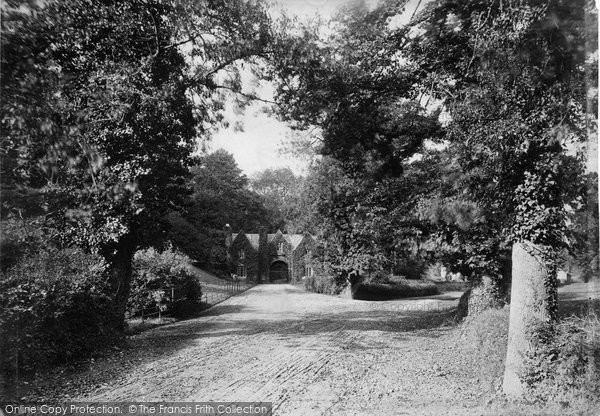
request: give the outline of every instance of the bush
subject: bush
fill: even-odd
[[[440,282],[436,281],[435,284],[440,291],[444,292],[455,291],[459,291],[463,292],[471,288],[471,283],[469,282],[450,281],[446,281]]]
[[[317,275],[303,278],[304,285],[305,289],[312,292],[325,294],[332,295],[337,295],[343,290],[344,286],[339,284],[335,279],[328,276],[322,275]]]
[[[201,288],[199,281],[188,269],[191,260],[185,255],[171,248],[160,252],[151,248],[136,252],[133,264],[133,278],[128,307],[129,315],[138,315],[144,310],[160,311],[179,317],[185,316],[193,313],[200,308]]]
[[[433,282],[422,280],[407,279],[399,277],[392,277],[384,280],[380,279],[361,283],[354,295],[354,299],[367,300],[382,300],[412,297],[428,296],[435,295],[439,293],[437,286]]]
[[[20,259],[15,266],[0,274],[0,359],[3,370],[10,373],[16,370],[27,371],[52,364],[66,361],[89,354],[102,345],[110,344],[118,338],[109,325],[111,305],[106,284],[105,265],[99,256],[84,253],[76,249],[46,249],[35,254],[28,255]]]
[[[597,314],[592,311],[582,318],[574,316],[565,319],[553,326],[547,324],[541,325],[533,330],[532,340],[536,345],[537,355],[527,357],[527,371],[522,377],[527,386],[530,397],[541,402],[550,402],[573,406],[581,405],[585,407],[591,403],[600,404],[600,321]]]
[[[23,219],[10,218],[0,223],[0,267],[2,272],[6,272],[10,268],[14,267],[22,258],[30,254],[35,253],[48,244],[44,237],[44,232],[43,219],[37,218],[23,220]]]
[[[488,309],[496,309],[501,308],[509,301],[509,295],[501,290],[497,282],[489,277],[484,276],[478,285],[467,290],[460,298],[455,320],[460,320],[467,316],[477,315]]]

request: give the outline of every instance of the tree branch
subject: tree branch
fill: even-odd
[[[214,88],[217,89],[226,89],[254,101],[258,101],[270,104],[277,104],[276,102],[258,97],[256,95],[252,94],[248,94],[240,91],[228,86],[222,85],[215,85]]]

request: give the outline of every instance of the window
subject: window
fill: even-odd
[[[314,274],[313,268],[309,266],[305,266],[304,269],[304,276],[307,277],[312,277]]]
[[[284,244],[285,243],[282,242],[278,243],[277,250],[279,254],[283,253],[284,251]]]
[[[246,277],[246,267],[243,265],[238,265],[237,269],[237,273],[238,277]]]
[[[306,257],[312,257],[312,250],[308,248],[306,248],[306,254],[305,252]]]
[[[245,252],[242,248],[240,251],[239,249],[238,255],[240,260],[246,259],[245,258]]]

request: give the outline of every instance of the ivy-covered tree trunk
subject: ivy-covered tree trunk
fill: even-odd
[[[503,384],[503,390],[506,395],[513,398],[520,398],[524,392],[524,386],[520,378],[525,366],[525,358],[535,353],[535,347],[532,342],[531,336],[535,327],[553,320],[556,316],[557,296],[555,277],[548,268],[540,247],[530,243],[514,243],[512,257],[512,283],[508,343]]]

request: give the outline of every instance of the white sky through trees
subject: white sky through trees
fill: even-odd
[[[304,173],[309,160],[293,156],[291,154],[282,152],[286,138],[291,132],[285,123],[279,121],[273,116],[269,116],[262,111],[265,103],[256,103],[251,105],[242,113],[236,112],[234,105],[228,105],[226,111],[226,118],[230,124],[229,128],[224,128],[217,132],[207,146],[209,150],[223,149],[233,154],[239,166],[248,176],[268,168],[289,167],[297,174]],[[288,14],[295,14],[304,18],[309,18],[319,14],[324,17],[329,17],[341,6],[356,0],[279,0],[273,7],[275,15],[279,13],[277,9],[285,10]],[[259,97],[271,100],[273,91],[268,85],[254,89]],[[427,1],[409,0],[406,14],[412,14],[417,4],[422,8]]]
[[[241,112],[236,110],[232,102],[226,106],[226,120],[230,122],[230,127],[219,130],[207,144],[208,151],[223,149],[233,154],[240,168],[249,176],[268,168],[289,167],[297,174],[304,174],[309,162],[307,158],[301,158],[283,151],[292,131],[286,124],[267,114],[263,111],[265,107],[264,103],[256,102]],[[274,18],[278,15],[280,10],[308,19],[318,14],[326,18],[331,17],[340,6],[357,0],[275,0],[272,7]],[[406,24],[417,8],[419,12],[430,0],[409,0],[403,14],[399,16],[394,23],[399,25]],[[598,148],[596,140],[589,140],[587,171],[598,171]],[[254,86],[253,93],[262,98],[269,100],[273,100],[273,89],[271,85],[263,85],[258,87]],[[244,85],[254,83],[250,78],[244,81]],[[368,3],[377,0],[364,0]]]

